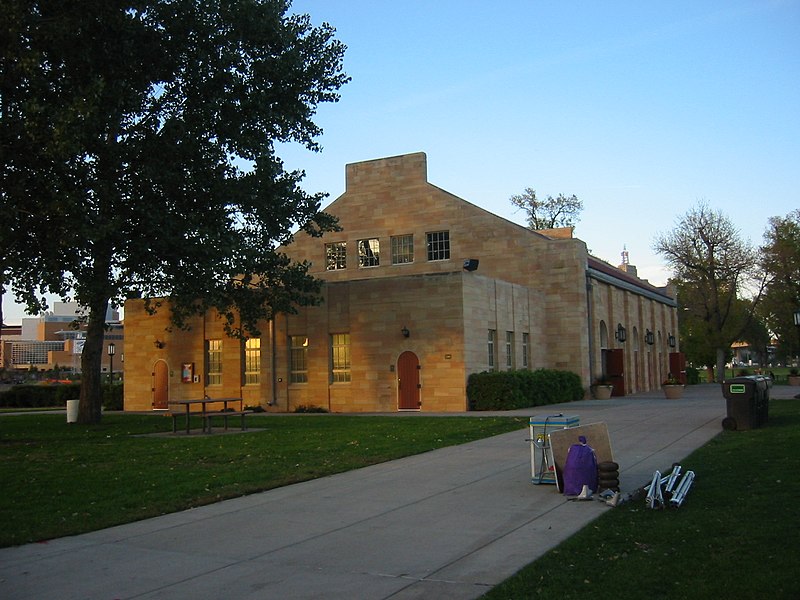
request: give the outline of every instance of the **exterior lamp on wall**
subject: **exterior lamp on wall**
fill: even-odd
[[[109,368],[109,381],[113,381],[113,358],[115,354],[115,345],[113,342],[108,344],[107,351],[109,358],[110,363]]]
[[[410,332],[408,328],[404,326],[403,327],[401,330],[401,335],[402,333],[403,337],[407,338],[410,336]]]
[[[627,335],[626,334],[626,329],[619,323],[615,332],[615,339],[621,343],[625,343]]]
[[[645,340],[646,344],[651,345],[655,344],[654,343],[654,335],[652,331],[648,329],[647,328],[645,336]]]
[[[154,345],[157,349],[161,349],[165,346],[164,342],[157,339],[156,339],[154,343]]]
[[[670,334],[668,336],[668,346],[671,348],[675,348],[676,344],[676,339],[674,335]]]

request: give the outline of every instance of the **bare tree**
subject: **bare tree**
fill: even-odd
[[[722,381],[726,359],[732,343],[740,339],[752,319],[753,311],[760,300],[763,282],[756,258],[756,251],[748,241],[742,239],[739,232],[724,213],[710,209],[706,203],[702,202],[682,217],[672,231],[656,235],[653,249],[666,258],[676,280],[680,281],[686,292],[679,301],[692,319],[704,328],[703,334],[715,350],[716,380]],[[747,310],[742,311],[740,301],[745,294],[749,297]]]
[[[574,226],[579,219],[578,214],[583,208],[583,204],[575,195],[567,196],[560,194],[556,197],[548,196],[542,200],[538,199],[535,190],[527,187],[521,195],[515,195],[510,198],[510,202],[520,210],[526,211],[528,227],[533,230],[552,229],[558,227],[567,227]]]

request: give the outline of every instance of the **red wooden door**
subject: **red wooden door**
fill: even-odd
[[[606,374],[609,378],[614,388],[612,394],[614,396],[625,396],[624,366],[624,351],[621,349],[609,349],[603,351],[605,354],[606,367],[607,371]]]
[[[405,351],[399,357],[397,362],[398,384],[398,410],[419,410],[421,405],[420,396],[420,365],[417,357],[413,352]]]
[[[669,355],[669,364],[670,374],[674,377],[680,380],[682,384],[686,385],[686,363],[685,354],[681,352],[671,352]]]
[[[154,364],[153,379],[153,409],[166,409],[170,406],[168,404],[169,398],[169,375],[167,363],[163,360],[159,360]]]

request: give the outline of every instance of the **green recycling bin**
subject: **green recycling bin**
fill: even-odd
[[[768,417],[769,392],[771,385],[771,378],[760,375],[753,375],[749,376],[741,376],[723,380],[722,389],[726,402],[727,414],[722,423],[723,428],[727,430],[748,430],[760,427],[766,424]]]

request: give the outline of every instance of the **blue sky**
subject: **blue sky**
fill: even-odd
[[[313,24],[330,23],[347,47],[345,70],[352,78],[338,103],[320,107],[316,120],[324,129],[321,154],[291,146],[280,149],[287,167],[306,171],[305,189],[330,193],[330,202],[344,192],[344,168],[349,163],[419,151],[427,153],[429,182],[494,213],[522,225],[524,217],[507,199],[531,186],[541,195],[575,194],[585,203],[575,233],[597,257],[619,265],[624,246],[640,275],[661,286],[668,278],[663,259],[652,252],[654,235],[672,229],[683,214],[702,200],[727,215],[744,237],[759,246],[770,216],[785,216],[800,205],[800,0],[617,2],[427,0],[294,0],[292,11],[310,14]],[[8,296],[3,299],[7,323],[17,323],[23,315]]]
[[[430,182],[505,218],[524,224],[524,214],[515,211],[507,199],[531,186],[541,195],[576,194],[585,205],[575,232],[597,257],[619,265],[624,245],[641,275],[662,286],[668,276],[662,259],[651,251],[655,234],[673,229],[677,220],[701,200],[724,212],[754,246],[762,243],[768,219],[800,207],[800,1],[651,2],[609,2],[296,0],[293,9],[310,14],[314,23],[329,22],[348,48],[344,67],[353,80],[343,89],[341,102],[320,108],[318,121],[324,129],[322,154],[285,153],[287,166],[305,169],[307,189],[329,191],[333,200],[344,191],[344,164],[417,151],[427,152]]]

